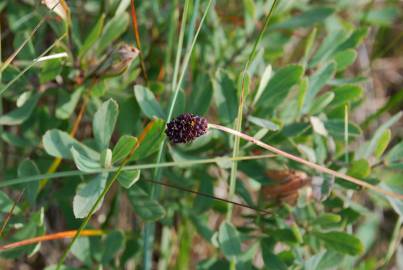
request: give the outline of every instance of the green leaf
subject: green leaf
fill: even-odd
[[[335,97],[332,101],[330,105],[333,107],[337,107],[343,105],[354,102],[360,99],[363,95],[363,89],[360,87],[356,85],[352,85],[348,84],[349,85],[343,85],[338,87],[332,90],[334,91]]]
[[[118,179],[119,183],[125,188],[128,189],[136,183],[140,178],[140,170],[134,170],[130,171],[123,171],[119,174]]]
[[[396,8],[392,6],[388,6],[390,7],[385,7],[381,9],[375,10],[377,9],[372,9],[368,11],[368,15],[366,17],[366,21],[370,23],[382,26],[387,26],[393,23],[395,19],[399,16],[399,9]]]
[[[39,75],[39,80],[40,84],[44,84],[50,81],[55,79],[61,72],[63,67],[63,62],[62,64],[63,59],[59,58],[55,58],[57,59],[51,59],[46,61],[42,64],[41,69]]]
[[[101,167],[99,163],[99,162],[93,160],[82,154],[75,149],[74,146],[72,146],[71,151],[72,156],[75,164],[78,169],[83,172],[89,172],[87,173],[95,172],[99,171],[99,170]]]
[[[364,247],[360,240],[354,236],[343,232],[334,231],[325,233],[316,232],[315,234],[319,239],[323,241],[326,247],[342,253],[348,254],[353,256],[361,254],[364,250]]]
[[[137,185],[128,190],[128,196],[134,210],[142,220],[147,221],[155,221],[164,217],[165,213],[164,209],[157,201],[152,199],[146,192]]]
[[[120,137],[117,143],[113,149],[112,156],[112,163],[116,164],[117,163],[121,161],[128,156],[131,151],[136,144],[137,142],[137,138],[129,135],[122,135],[124,136]]]
[[[147,117],[151,119],[155,117],[162,118],[160,119],[165,119],[165,114],[159,104],[155,98],[154,94],[147,88],[143,86],[139,85],[135,85],[134,88],[134,94],[139,105],[142,111]]]
[[[73,200],[73,213],[76,218],[85,218],[89,214],[91,209],[94,205],[98,197],[100,196],[104,189],[108,178],[108,173],[102,173],[97,175],[91,180],[85,183],[80,184],[77,188],[77,190]],[[94,212],[98,211],[102,205],[102,201],[98,206]]]
[[[7,242],[11,243],[28,239],[42,235],[45,233],[44,220],[44,211],[42,207],[39,211],[35,212],[29,216],[27,222],[20,228],[14,233],[8,237]],[[41,243],[35,243],[37,244],[26,245],[11,249],[2,251],[0,251],[0,256],[4,258],[19,258],[23,257],[28,254],[32,254],[39,250]]]
[[[338,46],[336,52],[342,51],[348,49],[356,48],[361,43],[368,33],[368,28],[359,28],[353,32],[345,41]]]
[[[345,130],[344,129],[344,120],[342,119],[330,119],[325,122],[325,127],[330,135],[337,139],[344,139]],[[355,138],[360,137],[362,133],[361,129],[357,125],[353,123],[349,123],[348,126],[348,137],[351,138]]]
[[[5,143],[22,148],[28,148],[36,146],[39,142],[36,140],[29,139],[17,136],[14,134],[9,132],[3,131],[2,130],[1,137]]]
[[[266,87],[272,75],[272,67],[271,65],[267,65],[261,77],[259,84],[258,90],[257,90],[252,103],[254,105],[257,103]]]
[[[225,220],[220,226],[218,233],[218,239],[220,248],[223,254],[228,258],[241,255],[241,242],[239,234],[235,227],[230,223],[226,221]]]
[[[268,120],[252,116],[248,116],[248,120],[252,123],[263,128],[273,131],[276,131],[280,129],[279,125]]]
[[[334,225],[340,222],[342,219],[340,215],[329,213],[323,213],[315,219],[312,223],[312,224],[321,226],[325,226]]]
[[[374,152],[380,142],[380,140],[386,130],[399,121],[403,114],[403,112],[399,112],[389,119],[384,123],[375,131],[374,135],[370,141],[368,146],[365,151],[362,157],[368,159]]]
[[[90,239],[87,237],[79,237],[76,241],[71,248],[71,253],[80,261],[84,263],[88,266],[89,265],[91,265],[91,252]]]
[[[376,147],[374,150],[374,154],[378,161],[386,149],[390,142],[392,137],[392,133],[390,129],[386,129],[380,138]]]
[[[101,153],[100,159],[100,163],[101,167],[106,168],[111,168],[112,166],[112,153],[111,149],[108,148],[104,150]]]
[[[70,94],[63,92],[62,93],[57,105],[56,112],[56,117],[60,119],[66,119],[70,118],[76,107],[83,91],[84,91],[84,87],[80,87],[71,94]]]
[[[322,22],[329,16],[334,12],[334,9],[325,7],[316,7],[318,8],[313,8],[304,12],[299,15],[295,16],[293,16],[289,19],[286,21],[279,23],[275,24],[270,28],[273,29],[291,29],[299,27],[306,27],[310,26],[319,22]]]
[[[335,54],[334,59],[334,60],[336,63],[337,67],[337,71],[341,71],[346,69],[346,68],[352,64],[353,64],[356,59],[357,55],[357,53],[355,50],[351,49],[346,49],[348,50],[341,51]]]
[[[197,76],[195,84],[193,88],[188,102],[187,111],[199,115],[204,115],[209,109],[213,94],[213,88],[208,76],[204,74]]]
[[[40,93],[34,93],[24,104],[24,105],[6,114],[0,116],[0,125],[18,125],[22,123],[29,118],[37,104],[38,101],[41,95]]]
[[[128,26],[129,22],[129,16],[126,12],[124,13],[114,17],[106,24],[101,36],[98,41],[97,54],[98,55],[99,55],[114,41],[125,32]]]
[[[293,86],[299,82],[303,73],[303,67],[299,65],[289,65],[278,70],[271,78],[256,105],[263,108],[263,112],[260,113],[260,115],[264,114],[265,115],[269,112],[271,112],[281,104],[287,96],[292,86]]]
[[[343,262],[344,257],[345,256],[337,252],[330,250],[328,251],[323,251],[309,258],[305,261],[303,269],[308,270],[319,270],[334,269],[334,265],[338,265]]]
[[[332,101],[334,99],[335,95],[333,92],[327,92],[322,95],[321,95],[314,100],[311,108],[309,114],[312,115],[318,114],[322,112]]]
[[[104,265],[110,262],[124,246],[125,239],[123,233],[119,231],[114,231],[110,233],[109,233],[106,238],[104,243],[103,244],[104,249],[102,253],[102,257],[101,261]]]
[[[220,69],[216,73],[213,82],[214,94],[214,98],[217,107],[220,120],[224,123],[232,123],[237,115],[238,107],[237,91],[235,82],[229,77],[228,73]]]
[[[403,142],[401,142],[396,145],[389,151],[385,157],[385,164],[389,167],[394,168],[398,168],[403,169]]]
[[[306,93],[304,100],[303,112],[306,113],[311,109],[314,99],[315,98],[317,94],[322,88],[333,76],[335,72],[336,68],[336,63],[332,62],[324,66],[309,78],[309,86]]]
[[[93,160],[99,160],[100,156],[96,151],[82,144],[73,138],[67,133],[63,131],[55,129],[47,131],[43,137],[42,142],[44,146],[45,150],[49,155],[66,159],[72,159],[71,148],[73,147],[80,153],[85,155]]]
[[[284,270],[288,269],[286,264],[276,255],[272,252],[272,246],[271,242],[272,242],[270,238],[266,238],[261,241],[262,256],[265,265],[265,269],[274,270]]]
[[[131,159],[136,160],[143,159],[156,152],[159,148],[161,143],[165,137],[165,132],[164,134],[165,126],[165,122],[160,119],[155,119],[148,124],[141,135],[139,137],[139,146],[134,153]]]
[[[347,172],[348,175],[358,178],[366,178],[370,175],[371,171],[371,168],[368,161],[364,159],[361,159],[357,160],[353,160]]]
[[[13,207],[14,203],[8,196],[7,194],[2,191],[0,191],[0,213],[8,213],[11,209]],[[15,215],[16,214],[19,214],[21,210],[20,209],[17,205],[14,210]]]
[[[96,142],[99,150],[103,150],[108,148],[109,144],[111,138],[117,121],[118,115],[118,106],[117,102],[112,99],[110,99],[103,103],[97,111],[94,116],[93,123],[93,131]]]
[[[325,61],[327,60],[335,53],[342,42],[345,41],[348,36],[347,32],[343,30],[338,30],[340,31],[332,31],[329,33],[321,44],[319,48],[309,62],[308,66],[313,67],[320,63]]]
[[[80,58],[80,60],[95,43],[98,39],[102,32],[102,31],[104,24],[105,18],[105,14],[102,14],[98,20],[96,24],[88,35],[83,44],[79,50],[78,54],[78,58]]]
[[[35,163],[32,160],[26,159],[19,164],[18,171],[18,177],[23,177],[32,176],[40,174],[40,172],[38,168]],[[35,203],[39,190],[39,182],[35,181],[30,183],[25,184],[27,197],[29,202],[31,205],[35,205]]]

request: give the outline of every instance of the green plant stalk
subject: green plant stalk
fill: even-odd
[[[6,85],[0,90],[0,96],[16,81],[30,69],[38,62],[36,61],[32,61],[28,66],[17,75]],[[48,52],[52,50],[67,34],[67,32],[60,37],[49,47],[41,54],[40,54],[38,58],[45,56]]]
[[[348,136],[349,132],[348,128],[349,116],[349,105],[347,104],[345,104],[344,109],[344,135],[345,153],[345,160],[346,166],[349,162],[348,150],[349,146],[349,140]]]
[[[167,226],[163,226],[162,230],[161,243],[161,257],[158,263],[158,270],[163,270],[167,269],[171,252],[171,246],[170,248],[171,240],[171,234],[172,236],[171,229]]]
[[[184,58],[180,75],[177,83],[176,83],[171,86],[175,86],[173,95],[170,106],[168,115],[166,121],[169,122],[172,117],[173,111],[178,95],[182,81],[186,72],[187,67],[194,47],[198,36],[205,19],[210,7],[213,0],[209,0],[205,11],[202,17],[198,28],[194,37],[191,45]],[[144,257],[144,269],[147,270],[151,269],[151,254],[152,252],[151,247],[152,241],[148,241],[150,237],[153,237],[154,231],[154,225],[146,224],[145,228],[144,237],[144,248],[145,252]],[[157,157],[157,163],[161,162],[164,150],[166,139],[161,142]],[[154,185],[151,189],[151,197],[156,198],[159,194]],[[177,61],[175,64],[175,69],[173,77],[175,79],[177,73],[179,68],[179,64]],[[161,173],[159,169],[156,169],[154,173],[154,177],[158,180]],[[184,9],[183,17],[183,21],[187,15],[187,10]],[[183,24],[181,27],[181,32],[186,30]],[[177,58],[180,57],[180,52],[178,49],[177,54]],[[185,5],[189,5],[189,0],[186,0]]]
[[[164,61],[166,79],[167,78],[171,72],[170,68],[170,64],[172,53],[175,34],[176,25],[175,23],[178,17],[178,12],[176,8],[177,2],[179,0],[174,0],[172,4],[172,7],[170,21],[170,25],[168,35],[168,39],[167,48]],[[168,81],[165,82],[168,84]]]
[[[1,140],[0,143],[0,177],[3,178],[4,176],[5,160],[4,147],[3,140]],[[1,45],[2,37],[2,25],[0,20],[0,66],[2,66],[2,43]],[[0,115],[3,115],[3,103],[1,95],[0,98]],[[0,70],[0,85],[2,85],[2,70]],[[0,134],[3,134],[3,126],[0,126]]]
[[[251,52],[248,58],[242,73],[241,93],[239,106],[238,109],[237,120],[235,126],[235,131],[240,131],[242,126],[243,107],[244,101],[248,93],[249,89],[245,89],[245,84],[247,77],[247,71],[256,53],[258,45],[259,45],[263,37],[263,35],[268,25],[271,16],[278,1],[279,0],[274,0],[270,10],[265,18],[264,24],[254,44]],[[230,181],[229,188],[229,199],[232,200],[235,194],[236,185],[237,167],[237,162],[233,160],[231,167]],[[240,137],[236,136],[234,139],[233,157],[237,157],[239,153]],[[226,217],[229,222],[232,216],[232,206],[229,206]]]
[[[186,20],[188,12],[189,4],[190,0],[186,0],[184,6],[181,25],[177,50],[175,62],[173,78],[172,83],[172,90],[175,91],[170,105],[170,112],[172,111],[177,99],[177,91],[180,91],[176,87],[179,68],[181,51],[182,51],[183,40],[185,28]],[[152,247],[154,240],[155,222],[146,223],[144,229],[144,259],[143,257],[144,264],[143,266],[145,270],[150,270],[152,267]],[[163,157],[165,142],[165,137],[161,144],[157,156],[157,164],[161,162]],[[154,199],[159,197],[159,187],[152,185],[150,193],[151,197]],[[154,169],[154,179],[159,180],[160,178],[161,172],[159,168]],[[168,123],[171,119],[171,113],[166,120]]]
[[[33,37],[35,33],[39,30],[40,26],[42,26],[46,20],[47,16],[60,4],[60,0],[54,5],[54,6],[47,11],[46,15],[42,17],[42,18],[34,28],[29,34],[28,36],[18,48],[14,51],[12,55],[10,55],[6,61],[0,66],[0,73],[1,73],[8,67],[18,54]],[[3,92],[0,92],[0,96],[1,94]]]
[[[58,263],[57,266],[56,270],[59,270],[66,258],[75,242],[78,238],[83,229],[85,229],[86,226],[95,212],[101,202],[119,176],[124,166],[128,163],[135,152],[139,145],[137,142],[132,148],[129,153],[118,168],[116,172],[108,183],[105,187],[101,194],[98,197],[96,201],[92,207],[91,208],[89,213],[85,219],[81,224],[75,235],[63,254]]]
[[[183,44],[185,29],[189,6],[190,4],[190,0],[186,0],[184,6],[182,17],[181,25],[179,35],[178,45],[176,53],[175,63],[174,66],[174,70],[171,88],[172,91],[176,91],[177,87],[177,83],[179,74],[179,70],[181,55]],[[174,95],[173,100],[170,105],[170,107],[174,107],[176,99]]]
[[[114,168],[106,169],[100,168],[99,170],[91,172],[84,172],[77,170],[68,171],[53,173],[42,174],[33,176],[17,178],[8,180],[0,181],[0,188],[8,187],[14,185],[22,184],[40,180],[45,177],[49,179],[61,178],[65,178],[75,176],[81,176],[102,173],[116,172],[119,168]],[[149,169],[181,166],[182,167],[205,164],[221,162],[224,159],[233,160],[233,157],[219,157],[217,158],[204,159],[175,162],[156,163],[135,165],[126,166],[122,168],[122,171],[126,171],[142,169]],[[242,156],[236,158],[236,160],[254,160],[258,159],[271,158],[276,155],[271,154],[266,155]]]
[[[400,229],[403,222],[403,219],[400,215],[397,220],[391,237],[389,244],[387,252],[385,258],[383,262],[383,266],[385,266],[388,264],[392,257],[397,247],[400,242],[401,238],[400,233]]]

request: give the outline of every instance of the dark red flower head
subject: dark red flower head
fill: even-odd
[[[168,123],[165,132],[172,144],[173,143],[187,143],[191,142],[198,137],[206,133],[207,132],[208,124],[207,119],[190,113],[185,113],[180,115]]]

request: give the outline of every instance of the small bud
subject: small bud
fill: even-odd
[[[208,124],[207,119],[190,113],[185,113],[180,115],[168,123],[165,132],[169,139],[173,143],[189,143],[198,137],[206,133],[207,132]]]

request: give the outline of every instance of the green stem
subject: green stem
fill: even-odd
[[[398,219],[399,220],[397,220],[393,231],[392,236],[389,242],[389,246],[383,264],[383,266],[386,266],[389,262],[392,257],[401,238],[400,235],[400,229],[403,222],[403,219],[400,215]]]
[[[263,37],[263,35],[268,25],[271,16],[278,1],[279,0],[275,0],[272,5],[270,10],[266,16],[264,24],[254,44],[251,52],[248,58],[242,73],[242,86],[239,106],[238,109],[237,120],[235,126],[235,131],[240,131],[242,126],[243,107],[244,101],[248,93],[249,89],[245,89],[245,85],[247,77],[247,71],[256,53],[258,45],[259,45]],[[236,161],[233,161],[231,167],[230,181],[229,188],[229,199],[232,200],[234,196],[236,187],[237,163]],[[236,136],[234,139],[233,157],[238,156],[239,152],[240,137]],[[232,216],[232,206],[230,205],[227,212],[227,221],[230,221]]]
[[[75,176],[79,176],[90,175],[100,173],[116,172],[118,168],[105,169],[101,168],[95,171],[89,172],[84,172],[77,170],[67,171],[54,173],[50,173],[12,179],[0,181],[0,188],[8,187],[13,185],[29,183],[29,182],[38,181],[44,178],[52,179],[61,178],[65,178]],[[138,170],[145,169],[163,168],[168,167],[183,167],[203,164],[214,163],[218,163],[224,159],[231,160],[234,158],[230,157],[218,157],[216,158],[195,160],[175,162],[168,162],[156,164],[155,163],[126,166],[122,168],[122,171]],[[251,160],[269,158],[276,156],[269,153],[269,155],[265,155],[245,156],[237,157],[236,160]]]
[[[38,62],[34,60],[23,70],[18,74],[6,85],[0,90],[0,96],[16,81],[24,74],[30,69]],[[60,37],[37,58],[38,59],[44,56],[55,47],[58,43],[60,41],[67,35],[67,32]],[[4,63],[3,65],[5,65]]]
[[[92,207],[91,208],[89,213],[78,229],[72,240],[66,249],[59,261],[56,270],[59,270],[66,258],[73,245],[80,235],[82,231],[86,226],[95,212],[98,207],[98,206],[103,200],[103,199],[117,179],[123,169],[124,166],[128,163],[135,152],[139,145],[137,142],[131,149],[130,152],[122,162],[115,173],[112,178],[107,184],[102,192],[98,197],[96,201]]]
[[[182,81],[186,72],[187,67],[194,47],[198,36],[212,2],[212,0],[209,0],[204,14],[201,20],[198,28],[194,37],[191,45],[184,58],[182,66],[181,73],[177,82],[176,81],[177,74],[179,70],[180,55],[183,41],[183,36],[178,47],[173,78],[173,82],[172,86],[174,90],[173,96],[171,100],[169,111],[166,121],[168,122],[171,120],[174,108],[178,95]],[[149,225],[148,222],[145,226],[144,235],[144,269],[147,270],[151,269],[152,245],[155,225]],[[182,22],[181,26],[180,35],[184,35],[185,27],[185,21],[187,16],[190,0],[186,0],[182,18]],[[157,158],[157,163],[161,162],[164,150],[166,140],[164,139],[161,143],[158,153]],[[159,190],[153,185],[151,189],[151,197],[156,199],[159,195]],[[161,172],[158,168],[154,172],[154,178],[158,180],[160,179]]]

